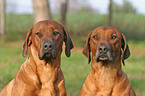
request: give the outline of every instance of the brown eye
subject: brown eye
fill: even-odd
[[[116,39],[117,37],[116,36],[112,36],[111,39]]]
[[[42,36],[40,32],[36,32],[38,33],[35,33],[35,35]]]
[[[96,35],[92,37],[95,39],[98,39]]]
[[[54,31],[53,34],[55,36],[59,34],[59,32]]]

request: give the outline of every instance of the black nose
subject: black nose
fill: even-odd
[[[49,41],[45,41],[43,44],[43,46],[44,50],[51,49],[53,48],[53,44]]]
[[[98,48],[100,53],[106,53],[108,51],[108,47],[105,45],[100,45],[99,48]]]

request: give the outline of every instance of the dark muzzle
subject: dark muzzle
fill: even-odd
[[[45,41],[42,46],[41,49],[42,53],[41,51],[40,54],[39,59],[42,60],[45,58],[48,59],[53,58],[51,59],[56,59],[56,49],[55,45],[51,42],[49,41]]]
[[[102,61],[113,61],[114,59],[112,53],[106,45],[100,45],[97,49],[95,58],[97,62]]]

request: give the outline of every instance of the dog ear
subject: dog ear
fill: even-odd
[[[124,60],[128,58],[130,55],[130,51],[127,43],[126,40],[125,36],[121,33],[122,37],[122,45],[121,46],[123,51],[122,54],[122,62],[125,67],[125,64]]]
[[[28,46],[30,46],[32,42],[31,37],[32,31],[32,27],[28,32],[26,38],[26,40],[23,45],[23,57],[26,57],[28,53]]]
[[[89,64],[91,60],[90,51],[91,53],[90,47],[90,43],[89,45],[90,39],[91,33],[90,33],[87,38],[85,47],[84,48],[82,52],[88,59],[88,64]]]
[[[71,51],[70,51],[74,46],[70,37],[68,33],[63,26],[64,37],[65,47],[65,53],[67,57],[70,57],[71,53]]]

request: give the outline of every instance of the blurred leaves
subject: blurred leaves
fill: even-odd
[[[136,13],[137,12],[135,8],[131,3],[132,2],[126,1],[128,0],[123,0],[123,4],[121,5],[118,4],[114,2],[113,5],[113,12],[118,13]]]

